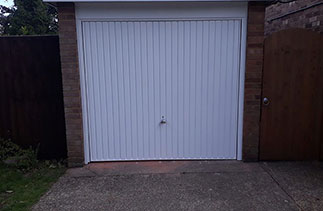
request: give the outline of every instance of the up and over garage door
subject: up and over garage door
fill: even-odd
[[[243,29],[246,6],[241,3],[235,6],[224,4],[220,8],[210,4],[213,8],[189,6],[183,6],[179,9],[184,11],[185,16],[176,13],[170,5],[123,6],[116,4],[108,6],[104,5],[89,8],[79,3],[77,7],[81,70],[83,108],[85,112],[84,122],[86,143],[85,152],[88,161],[139,160],[195,159],[238,159],[240,104],[242,51]],[[114,7],[114,13],[104,12],[104,8],[111,11]],[[93,17],[94,13],[101,17]]]

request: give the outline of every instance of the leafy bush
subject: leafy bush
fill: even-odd
[[[38,163],[37,156],[37,151],[39,150],[35,150],[30,147],[29,149],[22,150],[21,154],[17,159],[16,166],[18,169],[25,170],[30,170],[36,167]]]
[[[0,161],[5,162],[3,161],[10,160],[10,162],[9,163],[13,165],[17,168],[21,170],[26,171],[30,170],[36,167],[38,162],[37,157],[37,151],[39,151],[32,148],[24,149],[23,149],[19,146],[11,141],[11,139],[7,140],[0,138]]]
[[[0,138],[0,161],[6,160],[7,158],[11,157],[16,156],[22,153],[22,149],[16,144],[11,141],[10,139],[6,140],[2,138]]]

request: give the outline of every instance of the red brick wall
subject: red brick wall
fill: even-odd
[[[78,65],[77,39],[74,7],[74,3],[58,3],[59,23],[59,30],[60,44],[62,68],[65,112],[68,153],[68,160],[69,166],[78,166],[84,164],[83,136],[82,127],[82,118],[79,71]],[[265,8],[263,3],[257,2],[249,2],[247,40],[246,72],[245,77],[244,121],[243,136],[243,159],[247,161],[253,161],[258,160],[259,132],[260,110],[260,102],[262,79],[263,51],[264,31],[264,14]]]
[[[243,150],[243,160],[248,161],[258,161],[259,145],[260,117],[261,97],[262,80],[263,60],[264,25],[265,7],[263,2],[249,2],[248,13],[247,40],[246,70],[245,77],[245,90],[244,105]]]
[[[284,4],[278,3],[267,7],[266,10],[265,35],[269,35],[274,32],[285,29],[290,28],[305,28],[309,29],[323,33],[323,4],[292,14],[283,17],[276,20],[270,21],[272,19],[296,10],[312,5],[319,3],[323,3],[323,0],[299,0]]]
[[[66,132],[68,156],[68,166],[79,166],[84,164],[83,134],[82,123],[81,95],[80,92],[80,81],[78,59],[78,57],[76,27],[74,3],[58,3],[59,32],[60,52],[63,83],[63,88],[65,111]]]

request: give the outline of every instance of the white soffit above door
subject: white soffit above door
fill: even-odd
[[[184,19],[205,19],[224,18],[239,19],[247,17],[247,2],[242,2],[231,3],[227,2],[183,2],[179,4],[175,2],[170,2],[166,4],[156,2],[154,3],[147,2],[137,3],[114,3],[77,3],[75,7],[76,9],[76,20],[84,20],[117,19]]]

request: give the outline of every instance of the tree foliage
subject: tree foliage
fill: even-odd
[[[8,8],[4,6],[0,6],[0,33],[3,35],[24,35],[47,34],[56,34],[58,26],[57,25],[57,11],[53,6],[43,3],[42,0],[14,0],[14,7]]]

